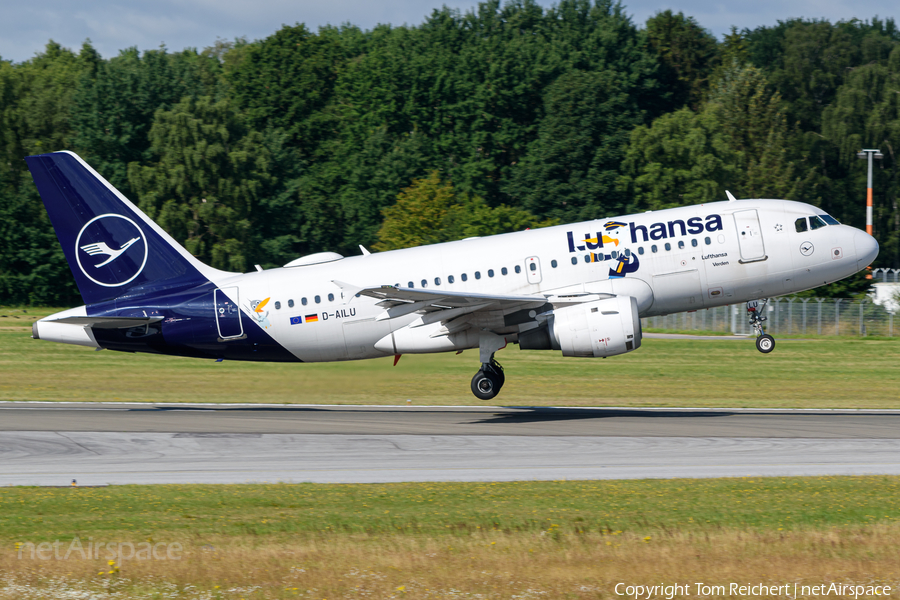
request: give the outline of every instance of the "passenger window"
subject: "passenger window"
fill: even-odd
[[[840,223],[835,219],[829,215],[825,214],[819,215],[819,217],[825,221],[827,225],[839,225]]]
[[[281,305],[280,301],[276,301],[274,304],[276,310],[280,310],[281,306]]]
[[[809,218],[811,230],[815,230],[826,226],[825,222],[817,216],[811,216]]]
[[[643,255],[644,253],[644,249],[643,247],[639,247],[638,249],[638,253],[639,255]]]
[[[302,297],[301,299],[301,303],[304,307],[305,306],[309,303],[308,302],[306,297]]]
[[[427,288],[427,280],[423,279],[422,281],[421,279],[421,287],[423,288]]]
[[[667,242],[664,246],[666,251],[671,251],[671,244]]]
[[[684,241],[679,241],[678,244],[678,248],[680,249],[684,249],[685,247]]]
[[[698,242],[697,239],[693,238],[692,240],[691,238],[691,243],[692,247],[696,247],[698,246]]]
[[[480,271],[477,271],[474,273],[476,281],[477,280],[480,280],[481,276],[481,275]]]
[[[535,271],[537,270],[537,266],[536,263],[532,262],[529,266],[530,270],[534,272]]]
[[[489,278],[493,278],[494,277],[494,273],[493,269],[490,269],[489,268],[488,273]]]
[[[558,264],[556,260],[554,259],[555,260],[551,260],[551,267],[553,268],[557,268]]]
[[[434,280],[435,285],[439,285],[441,284],[441,280],[439,277],[435,277]]]
[[[314,298],[315,303],[317,304],[321,303],[321,297],[318,295],[317,294]]]
[[[584,261],[585,263],[589,263],[592,262],[590,254],[586,254],[585,256],[584,254]]]
[[[501,274],[505,276],[508,274],[508,271],[506,267],[502,267],[504,268],[501,268]]]
[[[461,276],[461,280],[464,282],[468,281],[467,280],[467,275],[466,273],[462,273]]]
[[[796,232],[800,233],[802,232],[806,232],[808,228],[806,218],[800,218],[795,221],[795,226]]]
[[[613,258],[611,259],[616,259],[618,258],[618,254],[617,251],[612,251],[610,255]]]
[[[329,302],[333,302],[334,300],[334,295],[331,293],[329,293],[328,296],[328,300]]]
[[[409,280],[407,288],[414,288],[414,282],[410,281]]]
[[[449,284],[453,284],[455,281],[455,279],[453,275],[449,275],[448,278],[448,282]]]
[[[705,236],[704,243],[707,245],[711,245],[711,238],[707,236],[706,238]]]
[[[514,269],[517,274],[521,273],[521,267],[518,265],[516,265]]]
[[[657,253],[658,249],[656,245],[652,245],[651,248],[651,252],[653,253]]]
[[[293,308],[294,306],[294,301],[293,299],[289,299],[288,302],[288,307]]]
[[[571,261],[572,265],[577,265],[577,257],[572,256]]]

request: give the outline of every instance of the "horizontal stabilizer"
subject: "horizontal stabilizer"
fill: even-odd
[[[53,323],[77,325],[85,326],[100,329],[123,329],[148,325],[161,321],[163,316],[145,317],[122,317],[100,316],[95,317],[91,316],[70,316],[58,319],[50,320],[46,320],[47,323]]]

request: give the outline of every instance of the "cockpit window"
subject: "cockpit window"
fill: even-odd
[[[825,221],[827,225],[839,225],[840,223],[835,219],[831,216],[826,214],[819,215],[819,217]]]
[[[807,219],[805,218],[800,218],[795,221],[795,228],[798,233],[802,232],[806,232],[808,230]]]
[[[809,216],[810,225],[810,229],[813,230],[826,226],[826,223],[818,216]]]

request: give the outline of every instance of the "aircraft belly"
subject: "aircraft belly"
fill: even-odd
[[[289,350],[306,362],[323,362],[348,360],[348,355],[341,321],[324,321],[320,319],[292,326],[291,334],[286,338],[290,341],[286,343]]]
[[[375,342],[390,334],[391,327],[390,320],[375,321],[374,317],[356,320],[344,320],[343,325],[345,342],[349,359],[361,359],[381,357],[389,354],[375,348]]]
[[[416,328],[403,327],[392,332],[376,342],[375,348],[384,354],[423,353],[432,353],[463,350],[478,347],[480,331],[471,329],[448,335],[437,335],[443,326],[439,322]]]
[[[696,310],[704,307],[704,301],[699,269],[689,269],[682,271],[654,275],[652,280],[653,296],[653,312],[666,313]]]

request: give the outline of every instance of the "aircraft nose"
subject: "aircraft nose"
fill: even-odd
[[[858,264],[860,270],[871,264],[877,256],[879,251],[879,246],[875,238],[865,232],[858,230],[854,235],[854,242]]]

